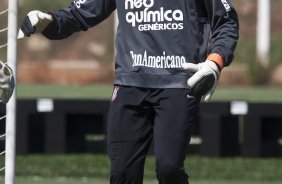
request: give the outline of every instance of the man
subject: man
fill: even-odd
[[[188,177],[184,168],[187,144],[190,140],[193,126],[197,117],[200,100],[209,101],[215,88],[220,75],[220,71],[231,63],[239,34],[238,33],[239,26],[236,12],[232,6],[231,0],[74,0],[68,8],[45,13],[38,11],[31,11],[26,17],[19,32],[19,38],[33,34],[43,25],[42,34],[50,39],[63,39],[78,31],[84,31],[95,26],[106,18],[116,9],[118,14],[119,23],[116,38],[116,54],[114,87],[108,120],[108,152],[111,163],[111,184],[141,184],[143,180],[143,174],[145,158],[152,141],[154,139],[154,151],[156,159],[156,166],[157,178],[160,184],[188,184]],[[210,33],[205,30],[207,23],[210,28]]]

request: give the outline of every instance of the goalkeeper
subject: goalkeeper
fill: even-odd
[[[18,38],[28,37],[37,32],[41,32],[48,39],[57,40],[66,38],[78,31],[85,31],[95,26],[108,17],[116,9],[119,21],[116,39],[115,76],[113,93],[109,111],[107,136],[108,146],[108,152],[111,163],[110,184],[142,184],[145,158],[153,139],[156,161],[156,168],[157,178],[160,184],[188,184],[188,176],[184,168],[184,162],[186,155],[187,145],[190,141],[192,130],[196,122],[200,100],[209,101],[216,87],[222,69],[230,64],[233,59],[233,54],[239,35],[239,27],[237,14],[231,3],[231,0],[161,0],[75,0],[66,9],[54,10],[46,13],[37,10],[29,12],[22,23]]]

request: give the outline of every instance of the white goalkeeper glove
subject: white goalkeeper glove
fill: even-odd
[[[188,87],[191,91],[191,95],[194,96],[200,96],[202,97],[202,101],[207,102],[210,100],[213,94],[218,82],[220,76],[220,72],[219,68],[216,63],[210,60],[206,60],[205,62],[197,64],[189,63],[185,63],[181,66],[185,69],[193,73],[194,73],[187,81]]]
[[[0,102],[5,103],[7,103],[12,95],[15,87],[15,82],[13,72],[11,68],[5,63],[1,61],[0,62],[0,88],[2,92],[2,95],[0,97]]]
[[[52,16],[46,13],[36,10],[29,12],[25,18],[18,33],[18,39],[21,39],[25,37],[25,36],[28,37],[37,32],[40,32],[46,28],[49,23],[53,21]]]

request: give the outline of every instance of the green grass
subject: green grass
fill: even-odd
[[[282,88],[278,88],[270,87],[264,86],[266,87],[245,87],[247,88],[238,87],[220,88],[216,89],[216,90],[212,99],[212,101],[231,101],[240,100],[252,102],[273,102],[275,103],[282,102]]]
[[[25,178],[21,177],[16,180],[16,184],[109,184],[109,180],[105,178],[66,178],[62,177],[58,178],[43,178],[37,177]],[[190,184],[281,184],[281,181],[243,181],[237,180],[239,181],[221,180],[190,180]],[[145,177],[143,184],[157,184],[157,180],[155,179],[146,179]]]
[[[109,169],[109,162],[107,156],[103,155],[85,154],[80,154],[76,155],[35,155],[17,156],[16,168],[17,184],[51,184],[66,183],[70,184],[83,183],[104,184],[108,183]],[[193,155],[189,155],[184,165],[190,176],[191,184],[258,184],[275,184],[282,183],[282,158],[241,158],[237,157],[225,158],[213,158]],[[155,176],[155,159],[153,156],[149,156],[146,161],[145,170],[145,175],[144,184],[157,184]],[[0,173],[0,183],[4,180]]]
[[[65,99],[70,98],[75,98],[86,99],[90,98],[101,99],[109,99],[111,95],[113,87],[109,84],[105,84],[85,85],[57,85],[37,84],[17,84],[17,96],[20,98],[40,98],[44,97],[53,98],[61,98]]]
[[[80,86],[62,85],[49,85],[27,84],[17,84],[17,96],[22,99],[31,98],[40,98],[44,97],[53,98],[61,98],[66,99],[70,98],[89,99],[110,99],[112,91],[112,85],[108,84],[100,84]],[[228,87],[222,88],[218,87],[215,92],[212,101],[225,101],[242,100],[254,102],[282,102],[282,88],[258,87],[251,87],[247,88],[237,87]]]

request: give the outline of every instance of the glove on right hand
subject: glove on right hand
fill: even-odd
[[[208,102],[213,94],[218,82],[220,75],[220,71],[215,62],[208,60],[205,61],[205,62],[197,64],[189,63],[185,63],[181,66],[188,71],[194,73],[187,81],[187,83],[192,95],[201,96],[204,102]]]
[[[18,33],[18,39],[21,39],[25,37],[25,36],[28,37],[35,33],[35,32],[39,32],[45,29],[49,23],[53,21],[52,16],[50,15],[37,10],[36,10],[29,12],[25,18]]]

